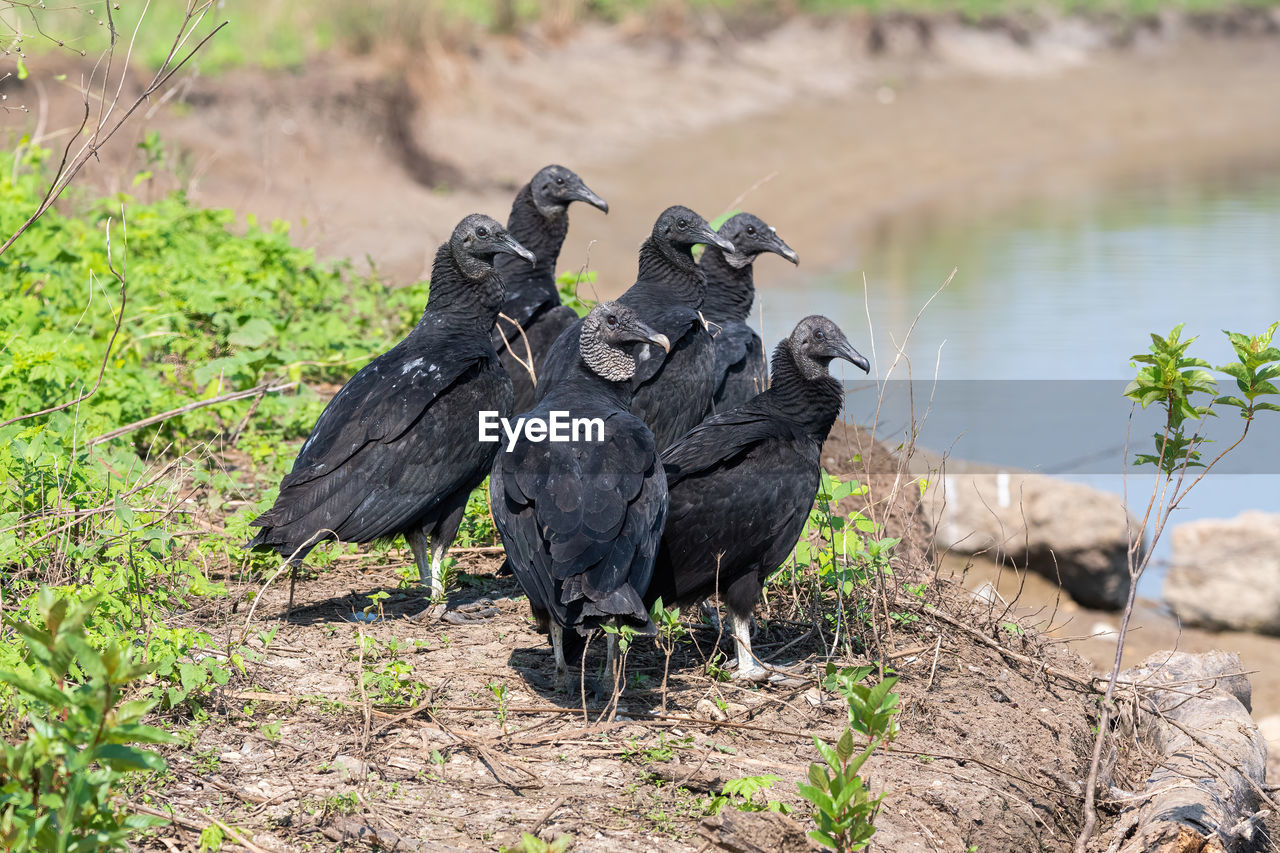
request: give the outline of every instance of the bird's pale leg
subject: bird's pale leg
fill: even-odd
[[[615,677],[617,660],[617,634],[609,633],[606,640],[606,666],[604,674],[604,681],[606,686],[611,690],[613,689]]]
[[[730,614],[737,654],[738,667],[733,677],[736,680],[748,680],[757,681],[767,677],[768,672],[760,662],[756,659],[751,650],[751,615],[738,614],[730,610]]]
[[[432,601],[443,599],[445,593],[444,582],[444,559],[451,542],[451,538],[436,537],[431,544],[430,585],[430,592]]]
[[[426,530],[422,528],[416,528],[406,534],[406,539],[413,555],[419,571],[420,581],[423,586],[428,586],[431,574],[430,567],[430,557],[429,542]]]
[[[550,638],[553,649],[555,663],[557,687],[567,691],[568,685],[568,667],[564,652],[563,628],[553,621],[549,627]]]

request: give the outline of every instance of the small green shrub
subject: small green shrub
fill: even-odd
[[[6,618],[5,627],[21,635],[27,658],[14,670],[0,671],[0,680],[15,690],[27,712],[26,738],[15,743],[0,741],[0,847],[12,851],[39,851],[43,853],[76,853],[125,848],[129,832],[158,824],[154,818],[125,814],[113,797],[114,788],[133,772],[161,772],[167,767],[163,757],[133,744],[173,742],[173,736],[139,722],[154,702],[123,699],[126,690],[151,669],[148,665],[135,663],[122,643],[110,640],[99,650],[88,643],[85,625],[99,604],[96,596],[80,603],[57,597],[51,588],[42,588],[36,598],[37,621]]]
[[[824,683],[825,688],[841,693],[848,702],[849,722],[834,748],[815,736],[813,741],[824,763],[811,763],[808,776],[810,784],[799,784],[799,793],[814,806],[812,815],[817,827],[810,835],[820,843],[841,853],[864,849],[875,832],[874,818],[885,795],[872,796],[868,784],[858,773],[878,747],[889,743],[896,737],[898,729],[896,719],[898,696],[891,691],[898,678],[888,677],[872,687],[861,683],[871,672],[871,667],[839,669],[828,663]],[[860,752],[856,752],[855,734],[864,737],[866,745]]]
[[[743,777],[727,781],[717,795],[708,799],[705,808],[705,814],[717,815],[726,805],[741,811],[774,811],[789,815],[793,811],[792,807],[776,800],[759,801],[756,796],[767,792],[782,778],[772,774]]]

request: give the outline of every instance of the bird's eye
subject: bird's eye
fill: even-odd
[[[756,229],[752,226],[748,226],[747,229],[747,234],[751,235],[755,235],[756,231]]]
[[[606,323],[611,327],[616,327],[618,323],[617,317],[614,315],[608,315]]]
[[[565,182],[563,178],[558,176],[555,180],[556,184],[562,186]]]
[[[686,219],[682,218],[677,220],[677,227],[683,229],[687,227],[688,223]]]
[[[826,337],[823,331],[820,330],[815,332],[815,338],[820,341],[825,341]]]
[[[477,236],[481,238],[486,238],[489,236],[489,232],[487,228],[482,226],[483,227],[478,228],[476,232]]]

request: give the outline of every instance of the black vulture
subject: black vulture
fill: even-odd
[[[433,598],[442,595],[442,560],[460,525],[469,493],[486,477],[499,445],[478,441],[479,411],[492,410],[507,418],[513,410],[511,383],[489,339],[505,291],[493,259],[503,253],[516,254],[532,264],[536,259],[497,222],[485,215],[473,214],[463,219],[435,254],[428,300],[422,317],[405,339],[369,363],[347,382],[326,406],[281,486],[273,507],[250,523],[262,528],[247,547],[273,549],[299,563],[315,545],[327,539],[364,543],[404,533],[415,556],[422,582],[429,583]]]
[[[807,316],[774,350],[771,387],[740,406],[705,420],[662,454],[670,492],[670,509],[646,603],[662,598],[665,606],[687,606],[718,593],[730,616],[738,655],[737,678],[758,679],[766,673],[750,649],[751,613],[759,600],[764,580],[781,565],[796,543],[815,500],[820,474],[820,450],[843,404],[842,384],[828,374],[830,361],[840,357],[869,372],[868,361],[855,351],[837,325],[823,316]]]
[[[735,244],[735,252],[726,252],[714,246],[707,247],[699,262],[708,280],[706,296],[701,311],[715,335],[715,391],[707,415],[728,410],[748,401],[767,387],[768,379],[765,351],[760,337],[749,323],[754,296],[753,265],[757,257],[764,252],[774,253],[797,265],[799,256],[777,235],[776,229],[750,213],[738,213],[722,224],[717,232]]]
[[[521,361],[531,365],[537,375],[548,350],[561,333],[578,319],[577,312],[561,303],[555,280],[556,263],[568,230],[568,206],[575,201],[581,201],[608,213],[608,204],[588,188],[577,174],[563,166],[551,165],[542,169],[516,195],[507,224],[508,233],[538,257],[532,268],[512,256],[499,256],[496,264],[506,288],[506,298],[492,336],[494,346],[512,380],[516,412],[524,412],[534,405],[534,386],[528,371]]]
[[[629,624],[650,635],[655,631],[644,602],[667,509],[666,481],[650,429],[629,411],[637,350],[649,342],[666,350],[669,340],[640,321],[638,313],[618,302],[597,304],[581,325],[577,358],[560,380],[524,418],[549,424],[556,413],[578,419],[599,419],[599,426],[573,427],[569,441],[535,440],[527,433],[495,458],[490,481],[491,510],[515,576],[529,598],[536,619],[550,632],[559,680],[564,682],[566,628],[583,637],[605,624]],[[610,671],[615,648],[611,634],[608,659]]]
[[[715,363],[714,341],[699,312],[706,292],[706,277],[692,256],[693,245],[707,244],[732,253],[734,245],[711,229],[703,218],[686,207],[672,206],[663,212],[639,250],[639,278],[617,301],[635,310],[642,321],[668,338],[672,347],[665,359],[651,347],[643,347],[638,355],[632,411],[650,427],[660,452],[700,421],[712,397]],[[577,359],[577,326],[572,326],[561,335],[548,354],[537,391],[539,398],[571,370]]]

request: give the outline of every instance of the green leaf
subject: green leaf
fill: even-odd
[[[165,769],[167,765],[163,757],[153,752],[121,744],[109,743],[98,746],[93,753],[94,759],[100,761],[118,771],[130,771],[145,770],[157,772]]]
[[[276,331],[271,322],[261,317],[254,317],[247,321],[227,337],[227,341],[231,346],[250,349],[260,347],[273,337]]]
[[[52,686],[44,685],[11,671],[0,671],[0,682],[6,683],[23,693],[39,700],[53,709],[60,710],[68,708],[68,697]]]

